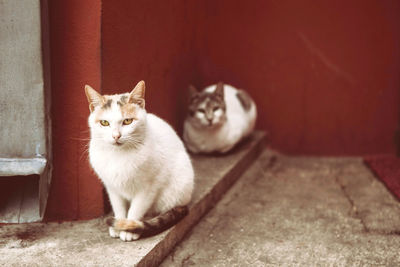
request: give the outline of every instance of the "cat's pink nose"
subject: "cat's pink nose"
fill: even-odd
[[[116,141],[121,137],[121,134],[118,132],[114,132],[113,131],[112,136]]]

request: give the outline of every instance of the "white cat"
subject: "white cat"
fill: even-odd
[[[146,113],[144,96],[145,90],[145,84],[142,80],[136,86],[131,93],[111,95],[101,95],[88,85],[85,88],[91,113],[88,120],[91,132],[89,155],[91,165],[108,192],[115,218],[110,224],[109,230],[110,236],[126,241],[136,240],[142,235],[150,235],[160,232],[175,223],[187,213],[187,205],[191,199],[194,182],[194,174],[191,162],[182,142],[172,128],[164,121],[155,115]],[[147,220],[143,219],[146,214],[156,217]]]
[[[184,123],[184,133],[183,138],[186,145],[189,150],[194,153],[226,152],[233,148],[237,143],[252,132],[255,126],[257,113],[255,103],[245,91],[236,89],[232,86],[221,83],[212,85],[199,92],[191,85],[190,90],[191,97],[189,107],[189,113]]]

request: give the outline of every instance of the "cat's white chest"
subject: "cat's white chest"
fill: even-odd
[[[142,176],[140,165],[141,165],[143,160],[139,153],[130,153],[126,152],[124,153],[112,151],[110,151],[99,153],[96,148],[91,148],[90,153],[90,161],[93,168],[99,177],[103,182],[107,186],[112,186],[112,187],[131,191],[137,182],[138,182],[136,178]]]
[[[223,125],[220,129],[212,131],[200,131],[194,128],[189,124],[185,122],[185,127],[184,138],[186,143],[190,148],[191,151],[196,152],[212,152],[216,150],[223,150],[226,145],[229,145],[229,141],[227,138],[228,125]]]

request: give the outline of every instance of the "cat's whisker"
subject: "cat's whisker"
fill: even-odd
[[[86,160],[90,159],[89,158],[89,148],[87,148],[83,151],[82,152],[80,158],[81,161],[85,155],[86,156],[85,159]]]
[[[68,139],[76,141],[89,141],[92,139],[88,137],[88,138],[75,137],[71,137]]]

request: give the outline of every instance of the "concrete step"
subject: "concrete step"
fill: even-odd
[[[201,266],[223,267],[228,266],[400,266],[400,204],[373,175],[360,158],[289,157],[275,152],[267,148],[216,205],[185,237],[162,263],[160,267]]]
[[[0,226],[0,265],[4,264],[21,266],[35,263],[39,265],[64,265],[93,266],[97,265],[106,266],[157,266],[193,226],[221,199],[224,194],[259,155],[266,145],[266,136],[264,132],[256,131],[247,139],[240,144],[231,152],[226,155],[194,155],[192,159],[196,175],[196,186],[189,214],[175,226],[159,235],[128,243],[115,239],[110,238],[103,218],[87,221],[56,223],[36,223],[20,225],[6,225]]]

